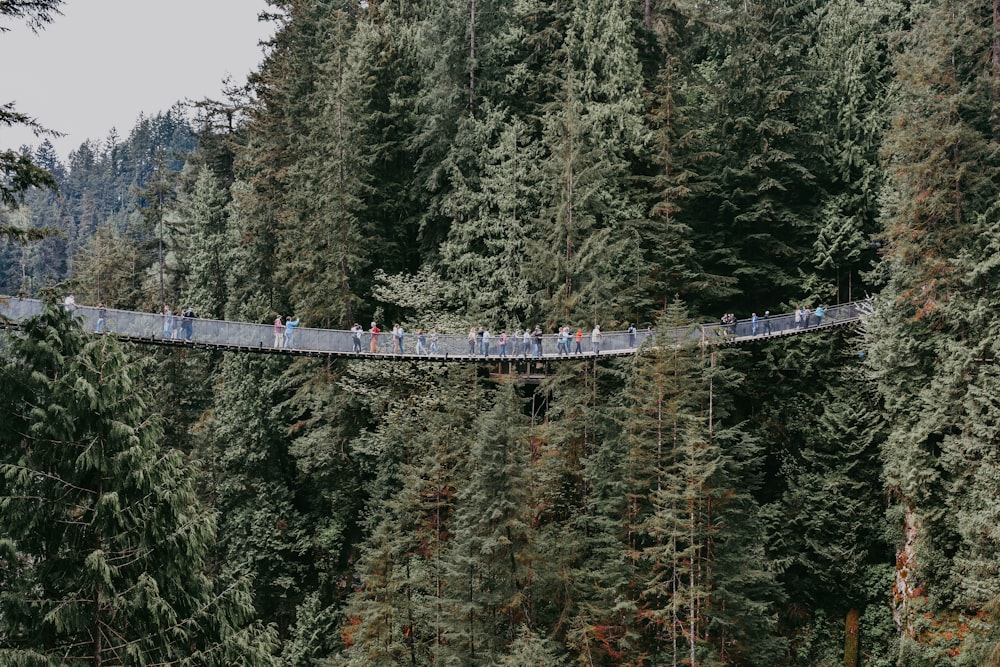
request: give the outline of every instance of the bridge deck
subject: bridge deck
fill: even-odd
[[[522,341],[509,341],[502,356],[495,335],[488,354],[480,354],[478,349],[471,352],[467,334],[438,334],[436,344],[427,333],[426,352],[418,354],[416,336],[410,331],[404,336],[402,353],[392,353],[393,341],[391,332],[381,332],[377,342],[381,352],[370,352],[371,335],[365,331],[361,338],[361,352],[357,352],[350,331],[297,327],[288,343],[281,335],[276,342],[273,324],[255,324],[173,316],[170,321],[162,315],[106,308],[105,331],[122,340],[142,344],[248,353],[335,358],[358,358],[372,360],[471,363],[540,359],[553,360],[589,357],[616,357],[632,355],[655,333],[645,329],[632,335],[624,331],[602,332],[600,347],[595,351],[589,331],[585,331],[579,354],[559,352],[557,334],[543,335],[541,356],[535,356],[532,349],[525,355]],[[782,314],[759,320],[756,327],[750,319],[738,320],[735,325],[706,324],[673,331],[670,335],[678,341],[693,340],[706,344],[736,344],[815,331],[857,322],[870,307],[866,302],[853,302],[828,308],[822,322],[817,324],[814,315],[808,325],[796,325],[793,314]],[[39,300],[9,297],[0,302],[0,315],[7,319],[7,326],[18,326],[23,320],[41,313],[43,305]],[[98,308],[78,305],[73,312],[91,332],[97,328]],[[571,338],[568,349],[575,350],[575,341]]]

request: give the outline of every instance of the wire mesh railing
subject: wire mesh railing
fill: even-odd
[[[476,335],[444,333],[432,330],[419,335],[407,331],[400,339],[390,331],[375,333],[302,327],[276,328],[274,324],[257,324],[158,314],[89,306],[72,306],[68,311],[90,331],[114,335],[125,340],[166,345],[191,346],[249,352],[255,352],[387,358],[469,361],[515,358],[566,358],[578,356],[619,356],[633,354],[657,333],[651,329],[599,332],[576,330],[568,334],[510,335],[502,345],[499,336],[493,336],[486,342]],[[727,324],[705,324],[671,332],[678,341],[695,338],[705,344],[739,343],[762,338],[806,332],[860,320],[865,301],[829,306],[820,319],[813,313],[804,321],[797,321],[794,313],[743,319]],[[33,299],[7,297],[0,301],[0,314],[15,325],[42,312],[43,302]]]

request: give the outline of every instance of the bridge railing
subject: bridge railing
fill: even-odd
[[[714,324],[702,326],[706,343],[725,338],[737,340],[745,340],[749,338],[792,333],[818,327],[836,326],[859,319],[862,313],[856,302],[827,307],[821,321],[817,318],[814,311],[810,311],[807,321],[795,323],[795,313],[784,313],[770,316],[765,319],[762,315],[758,320],[755,328],[752,318],[740,319],[733,325]]]
[[[173,344],[188,344],[224,348],[236,348],[264,350],[285,349],[308,353],[353,355],[357,349],[350,331],[295,327],[289,342],[282,331],[275,337],[274,324],[256,324],[183,317],[177,313],[168,318],[161,314],[145,313],[107,308],[103,330],[119,337]],[[752,338],[795,333],[820,326],[833,326],[858,319],[861,313],[855,302],[829,307],[820,323],[812,313],[808,322],[795,323],[793,314],[781,314],[759,319],[755,326],[751,319],[742,319],[731,325],[706,324],[675,332],[679,336],[696,338],[707,344],[744,341]],[[467,334],[438,334],[435,342],[433,333],[425,332],[424,355],[468,358],[481,356],[477,340],[471,348]],[[655,333],[647,329],[632,333],[621,331],[602,332],[599,353],[603,355],[629,354],[638,348]],[[10,297],[0,304],[0,313],[16,322],[41,313],[43,305],[39,300]],[[559,335],[547,334],[542,336],[541,356],[576,355],[576,339],[573,331],[563,353],[559,349]],[[533,340],[526,349],[523,337],[510,336],[506,345],[505,356],[535,357]],[[91,331],[96,331],[98,324],[98,307],[77,305],[71,312]],[[377,346],[380,355],[391,356],[397,353],[391,331],[383,331],[378,335]],[[403,340],[403,355],[417,355],[417,335],[408,331]],[[595,355],[591,332],[584,330],[580,348],[583,355]],[[360,352],[365,355],[373,353],[372,334],[363,332],[360,341]],[[498,358],[500,354],[499,338],[495,335],[490,342],[490,358]]]

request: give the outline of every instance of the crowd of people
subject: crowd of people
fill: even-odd
[[[180,315],[176,315],[167,304],[162,305],[163,315],[163,340],[182,340],[190,343],[194,330],[194,324],[193,320],[197,318],[195,311],[191,306],[185,306],[181,311]]]
[[[556,355],[566,355],[603,352],[604,335],[599,324],[595,324],[592,330],[586,333],[582,327],[558,326],[553,334],[544,334],[541,325],[516,329],[510,333],[503,327],[497,334],[488,327],[476,326],[470,327],[467,338],[467,356],[540,357],[546,354],[545,343],[555,341]],[[373,320],[367,331],[356,321],[350,329],[352,352],[362,355],[367,335],[367,353],[401,355],[409,353],[408,336],[413,339],[412,353],[418,355],[441,355],[442,336],[435,327],[427,331],[419,327],[412,336],[398,323],[394,324],[386,340],[382,338],[383,332]],[[191,342],[197,315],[191,306],[185,306],[178,315],[168,304],[162,304],[162,339]],[[760,316],[755,311],[747,321],[749,330],[739,327],[735,313],[725,313],[720,320],[722,330],[728,335],[772,335],[773,317],[768,309]],[[812,310],[806,305],[800,305],[791,314],[779,316],[778,326],[783,330],[817,327],[823,324],[828,308],[824,303]],[[301,321],[298,316],[283,316],[278,314],[273,321],[273,349],[295,349],[295,331]],[[101,300],[97,305],[95,333],[105,333],[110,330],[105,304]],[[615,349],[636,349],[637,329],[633,324],[627,322],[625,333],[628,341],[627,348],[619,342]],[[76,310],[75,296],[69,293],[61,304],[69,313]],[[448,346],[447,353],[458,354],[458,350]]]
[[[813,311],[806,305],[801,305],[793,311],[792,320],[795,329],[800,329],[821,326],[828,309],[827,305],[821,304]],[[771,335],[773,318],[769,310],[765,310],[762,316],[753,311],[749,320],[750,335]],[[731,335],[737,335],[737,327],[738,321],[734,313],[726,313],[720,319],[721,326]]]
[[[544,345],[546,337],[540,324],[534,327],[518,328],[510,334],[503,328],[497,334],[487,327],[470,327],[467,337],[467,352],[469,356],[530,357],[542,357],[545,353]],[[574,333],[571,326],[561,326],[557,328],[556,341],[557,353],[562,355],[583,354],[585,338],[589,343],[586,352],[600,353],[604,334],[596,323],[594,328],[586,335],[581,327]],[[351,328],[352,352],[362,354],[363,340],[366,333],[368,337],[368,352],[372,354],[383,354],[382,331],[374,320],[367,331],[356,321]],[[426,332],[423,328],[417,328],[413,353],[419,355],[429,355],[440,354],[439,346],[441,336],[435,327]],[[407,354],[407,331],[398,323],[391,328],[391,347],[384,353],[393,354]],[[627,330],[629,346],[635,348],[637,331],[634,325],[629,324]],[[278,346],[276,322],[276,330],[275,347]]]

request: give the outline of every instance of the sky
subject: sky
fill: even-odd
[[[267,7],[266,0],[65,0],[61,7],[62,15],[36,34],[23,24],[7,21],[10,32],[0,33],[0,103],[15,102],[17,111],[32,117],[45,127],[65,133],[66,137],[50,139],[62,161],[87,139],[103,141],[114,127],[120,136],[127,137],[140,114],[151,116],[169,109],[176,101],[220,98],[226,76],[241,84],[264,58],[260,42],[272,36],[274,23],[257,21],[258,14]],[[29,129],[0,127],[0,150],[42,143]]]

